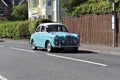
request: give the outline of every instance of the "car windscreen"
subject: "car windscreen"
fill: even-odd
[[[47,30],[47,32],[68,32],[67,28],[63,25],[48,25]]]

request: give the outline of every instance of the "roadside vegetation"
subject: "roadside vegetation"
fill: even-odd
[[[28,20],[24,21],[17,21],[13,22],[7,21],[0,21],[0,38],[4,38],[17,39],[24,39],[22,38],[27,39],[28,38],[29,40],[30,35],[34,32],[39,23],[53,22],[47,19],[39,19],[41,20],[27,21]]]
[[[79,16],[87,14],[106,14],[112,12],[112,2],[109,1],[113,1],[111,0],[61,0],[62,7],[65,8],[66,15],[69,16]],[[116,10],[119,11],[120,11],[120,0],[113,0],[114,1]]]
[[[12,15],[12,21],[7,21],[6,19],[0,20],[0,38],[4,38],[15,39],[24,39],[22,38],[26,39],[28,38],[29,40],[30,35],[34,32],[39,23],[53,22],[47,19],[40,19],[36,20],[28,21],[28,8],[26,3],[16,6],[14,6],[12,12],[11,17]]]
[[[16,6],[15,5],[12,9],[12,15],[11,13],[12,19],[13,20],[15,21],[18,20],[16,21],[21,20],[27,20],[28,18],[28,7],[26,3]]]
[[[36,27],[39,23],[51,22],[53,22],[47,19],[41,19],[32,21],[28,21],[28,6],[25,2],[25,4],[17,5],[19,6],[14,6],[13,9],[11,16],[12,16],[12,21],[8,21],[4,20],[0,21],[0,38],[9,38],[14,39],[29,38],[30,35],[35,31]],[[60,0],[63,8],[65,8],[66,15],[69,16],[79,16],[87,14],[104,14],[102,13],[106,14],[112,12],[112,3],[108,1],[111,1],[109,0]],[[115,4],[116,10],[120,10],[120,0],[114,0]]]

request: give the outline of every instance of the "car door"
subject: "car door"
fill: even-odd
[[[45,45],[45,32],[46,34],[45,27],[44,26],[40,26],[39,24],[38,28],[35,33],[36,46],[41,47],[43,47],[44,49]]]
[[[40,31],[40,36],[39,34],[40,40],[39,39],[41,47],[43,47],[44,49],[45,45],[46,37],[46,33],[45,26],[41,26]]]
[[[35,44],[36,46],[40,46],[39,40],[40,30],[41,26],[38,26],[34,34],[34,38]]]

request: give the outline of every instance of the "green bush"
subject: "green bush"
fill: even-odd
[[[104,14],[108,13],[112,11],[111,5],[109,4],[112,4],[106,1],[101,2],[96,4],[94,4],[95,2],[94,1],[96,0],[88,0],[90,1],[89,4],[81,4],[80,6],[76,7],[72,14],[72,16],[78,16],[86,14]]]
[[[0,26],[0,37],[3,38],[1,37],[7,38],[11,38],[15,39],[18,38],[17,35],[17,28],[16,30],[17,24],[19,22],[3,22],[5,23],[1,23]]]
[[[88,5],[83,5],[76,7],[73,13],[72,14],[73,16],[77,16],[87,14],[87,9],[88,11],[87,7],[88,9]]]
[[[41,23],[45,23],[52,22],[51,20],[47,19],[41,19],[33,21],[29,24],[29,30],[31,35],[33,32],[35,32],[37,26]]]
[[[0,38],[4,37],[3,36],[3,31],[4,27],[3,29],[3,24],[0,24]]]
[[[97,6],[97,10],[95,11],[94,12],[98,14],[103,14],[108,13],[112,11],[111,8],[111,6],[109,2],[105,1],[98,4],[100,5]]]
[[[10,22],[6,21],[8,22],[2,21],[0,21],[0,38],[4,37],[5,38],[17,39],[24,38],[29,38],[31,34],[35,31],[36,27],[40,24],[39,23],[51,22],[53,22],[47,19],[39,19],[41,20],[29,21],[21,21],[17,22],[19,21],[15,22]]]
[[[38,20],[36,21],[31,21],[30,25],[29,23],[29,29],[31,35],[34,31],[35,32],[37,26],[39,25],[39,21]]]
[[[43,23],[54,22],[48,19],[42,19],[38,21],[40,22],[38,23]]]
[[[29,28],[30,21],[20,21],[22,22],[18,23],[17,28],[19,38],[24,38],[30,35]]]

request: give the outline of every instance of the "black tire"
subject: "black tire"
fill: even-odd
[[[36,48],[34,40],[32,40],[31,45],[33,50],[37,50],[37,46]]]
[[[52,52],[53,50],[53,48],[50,42],[48,40],[46,47],[46,48],[48,52]]]
[[[72,51],[73,52],[78,52],[78,47],[74,47]]]

